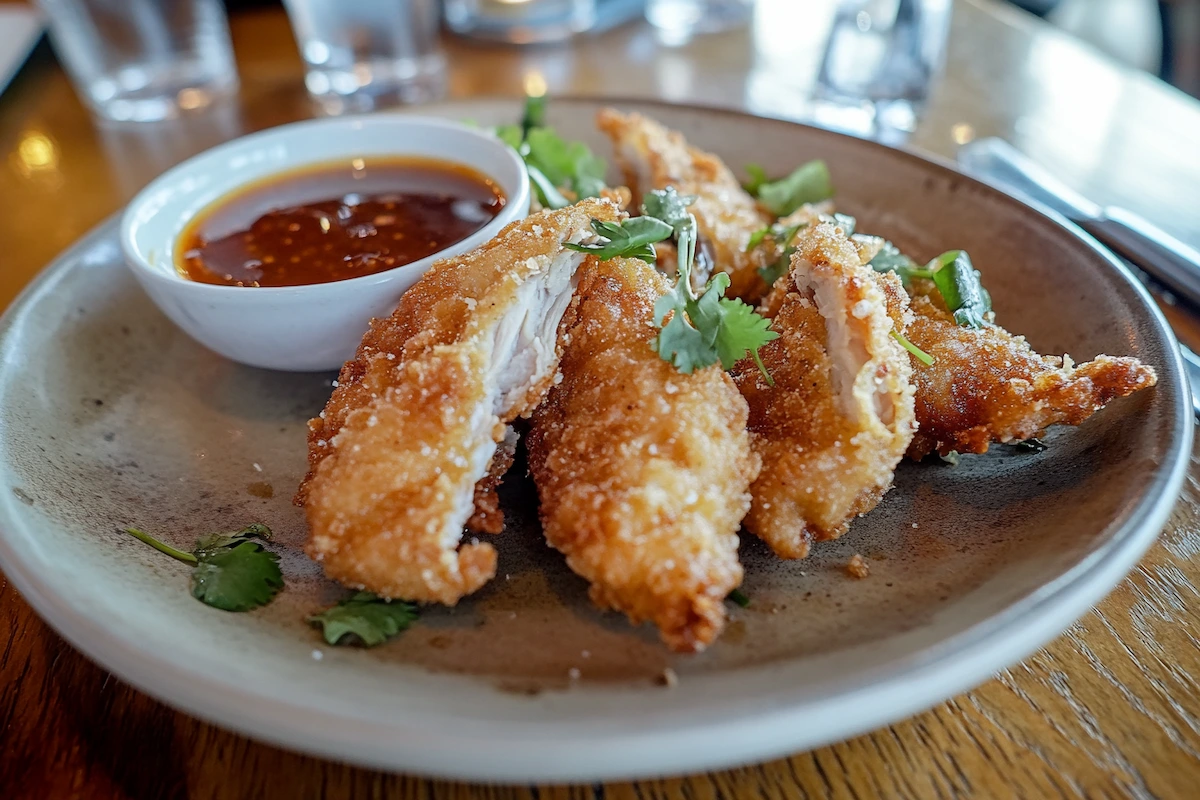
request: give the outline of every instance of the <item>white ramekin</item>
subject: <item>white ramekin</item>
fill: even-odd
[[[521,157],[489,132],[446,120],[382,114],[309,121],[282,126],[236,139],[198,155],[169,170],[143,189],[127,207],[122,221],[121,242],[128,265],[148,295],[171,320],[203,345],[230,359],[253,366],[292,371],[336,369],[352,355],[371,318],[390,314],[403,294],[437,259],[471,250],[493,238],[503,226],[528,214],[530,186]],[[191,220],[214,201],[271,175],[322,162],[384,156],[411,156],[443,159],[471,167],[496,181],[507,199],[499,215],[479,231],[434,255],[382,273],[337,282],[289,287],[236,287],[193,282],[180,275],[173,260],[178,238]]]

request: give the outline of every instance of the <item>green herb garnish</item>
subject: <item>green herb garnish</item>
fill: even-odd
[[[802,222],[792,226],[783,227],[777,224],[770,228],[770,236],[781,248],[780,254],[774,262],[757,270],[759,274],[767,285],[771,286],[790,269],[791,256],[796,250],[793,241],[797,233],[802,229],[808,226],[809,222]]]
[[[955,250],[944,253],[931,261],[927,268],[933,271],[932,278],[957,323],[963,327],[982,328],[987,323],[986,314],[991,311],[991,298],[982,286],[979,272],[974,268],[966,251]]]
[[[757,182],[753,192],[765,209],[777,217],[784,217],[807,203],[815,203],[831,198],[834,194],[830,173],[824,161],[814,160],[801,166],[783,179],[772,182]]]
[[[552,129],[544,126],[546,100],[544,96],[527,96],[521,124],[499,126],[494,131],[495,135],[518,152],[524,160],[537,198],[543,207],[553,209],[562,208],[572,204],[561,191],[568,188],[579,199],[598,196],[605,185],[606,163],[581,142],[564,140]]]
[[[325,641],[331,645],[348,644],[358,642],[367,647],[373,647],[382,643],[406,629],[419,615],[415,605],[402,601],[393,601],[382,598],[370,592],[359,592],[326,610],[307,618],[310,624],[321,627]]]
[[[235,532],[209,535],[198,540],[191,553],[175,549],[137,528],[125,528],[127,533],[175,559],[192,566],[192,593],[195,598],[208,605],[227,611],[244,611],[267,604],[284,586],[278,554],[264,549],[257,539],[270,540],[271,532],[266,525],[255,523]]]
[[[903,347],[916,358],[927,366],[931,366],[935,363],[935,359],[930,355],[919,348],[909,340],[905,336],[893,329],[890,333],[893,338]]]
[[[1024,453],[1039,453],[1048,449],[1048,445],[1043,441],[1037,438],[1032,438],[1015,442],[1010,445],[1014,450]]]
[[[746,191],[753,196],[757,196],[762,186],[768,182],[768,178],[764,168],[760,165],[756,163],[752,163],[745,166],[745,170],[750,179],[743,185]]]
[[[899,275],[906,288],[911,288],[911,281],[918,278],[932,280],[958,325],[966,327],[981,328],[989,321],[987,316],[992,310],[990,295],[982,285],[980,272],[974,268],[966,251],[960,250],[947,251],[931,261],[922,269],[888,240],[868,265],[880,272],[892,271]]]
[[[546,97],[544,93],[539,95],[526,95],[521,124],[522,135],[526,138],[532,129],[544,127],[544,122],[546,106]]]
[[[885,241],[878,253],[871,260],[868,265],[878,272],[885,272],[889,271],[896,272],[907,286],[912,270],[919,270],[918,266],[912,259],[905,255],[890,241]]]
[[[654,322],[660,331],[650,344],[659,355],[685,374],[719,362],[725,370],[749,353],[769,384],[774,384],[758,354],[758,348],[779,336],[769,329],[769,322],[740,300],[723,296],[731,281],[724,271],[713,275],[698,296],[692,289],[690,279],[698,241],[696,221],[687,209],[694,198],[679,195],[673,188],[649,192],[642,208],[643,214],[659,219],[671,227],[675,235],[678,257],[676,285],[655,303]]]
[[[672,229],[670,225],[656,218],[648,216],[627,218],[618,224],[593,219],[591,225],[594,232],[605,241],[594,244],[579,244],[567,242],[563,246],[576,251],[594,254],[603,262],[615,257],[638,258],[651,264],[655,262],[656,254],[652,244],[666,239],[672,236]]]
[[[750,598],[739,589],[735,589],[728,594],[726,599],[743,608],[747,608],[750,604]]]

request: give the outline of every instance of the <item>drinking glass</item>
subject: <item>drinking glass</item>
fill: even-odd
[[[47,17],[54,49],[85,103],[102,117],[120,121],[145,121],[175,118],[184,112],[202,108],[236,93],[238,82],[225,13],[220,0],[37,0]]]
[[[576,34],[592,29],[598,22],[598,0],[445,0],[444,13],[447,26],[456,33],[470,37],[519,44],[542,43],[564,40]]]
[[[307,68],[305,82],[310,95],[324,112],[334,114],[350,111],[365,111],[398,103],[419,103],[439,98],[445,91],[445,61],[438,38],[439,0],[284,0],[297,43]]]
[[[668,44],[684,43],[697,34],[720,32],[744,25],[748,22],[753,12],[753,0],[648,0],[645,13],[648,21],[658,29]]]
[[[812,112],[815,122],[895,144],[912,132],[927,99],[932,80],[943,60],[951,12],[951,0],[840,0],[819,71]]]

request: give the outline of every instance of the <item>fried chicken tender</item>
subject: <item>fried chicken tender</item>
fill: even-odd
[[[642,195],[650,190],[675,187],[680,194],[697,197],[689,209],[696,218],[702,254],[692,275],[694,288],[701,289],[713,269],[728,272],[731,282],[728,293],[754,304],[768,288],[757,271],[771,260],[772,248],[763,246],[746,253],[751,234],[772,222],[772,218],[760,209],[720,158],[688,145],[683,136],[644,116],[605,109],[598,114],[597,125],[613,142],[617,161],[639,205]]]
[[[557,367],[557,326],[571,300],[576,270],[586,255],[564,248],[563,241],[592,242],[591,218],[616,222],[620,211],[610,201],[592,200],[557,211],[541,212],[506,227],[497,237],[474,252],[437,262],[404,296],[392,317],[373,321],[353,360],[343,367],[335,391],[321,416],[309,423],[309,474],[297,497],[304,505],[311,533],[306,550],[335,580],[393,598],[451,604],[492,578],[497,554],[490,545],[473,541],[458,548],[462,532],[475,507],[476,484],[487,475],[508,421],[531,412],[550,387]],[[487,507],[487,483],[480,527],[495,527],[496,506]]]
[[[616,259],[606,262],[591,260],[581,269],[576,299],[560,326],[560,338],[566,343],[560,366],[562,379],[534,414],[527,440],[530,470],[539,491],[541,519],[548,542],[566,555],[568,566],[591,583],[590,596],[598,606],[622,611],[635,623],[652,620],[671,649],[683,652],[698,651],[716,639],[725,622],[724,597],[741,582],[743,572],[737,556],[739,523],[750,504],[748,488],[759,468],[746,431],[747,407],[730,378],[717,365],[684,375],[650,349],[654,301],[670,288],[667,279],[639,260]]]
[[[931,281],[913,280],[912,297],[889,274],[880,284],[888,298],[889,312],[897,329],[914,344],[935,359],[934,365],[913,362],[917,431],[906,455],[917,461],[934,452],[985,453],[991,443],[1021,441],[1041,435],[1054,424],[1077,425],[1115,399],[1156,384],[1155,370],[1134,358],[1103,355],[1077,367],[1069,357],[1039,356],[1024,339],[995,324],[980,330],[957,325]],[[758,313],[774,319],[790,289],[787,276],[779,280],[759,304]],[[877,253],[883,240],[876,237],[854,236],[854,243],[864,264]]]
[[[913,316],[902,332],[910,341],[935,359],[934,365],[914,364],[918,431],[909,448],[908,457],[918,460],[933,452],[984,453],[992,442],[1011,442],[1037,437],[1054,424],[1078,425],[1113,400],[1156,384],[1155,371],[1135,358],[1102,355],[1077,367],[1069,357],[1039,356],[1024,339],[995,324],[979,330],[957,325],[930,281],[916,281],[911,302]]]
[[[915,429],[912,370],[907,352],[892,338],[893,324],[880,282],[892,281],[903,295],[896,276],[878,276],[862,262],[855,247],[835,224],[821,223],[802,232],[796,242],[787,291],[781,298],[771,327],[781,335],[758,351],[775,384],[769,386],[751,359],[742,359],[732,373],[750,408],[749,424],[754,450],[762,456],[762,472],[751,487],[752,507],[743,524],[783,558],[804,558],[812,541],[836,538],[846,532],[852,519],[874,508],[892,483],[894,469],[909,445]]]

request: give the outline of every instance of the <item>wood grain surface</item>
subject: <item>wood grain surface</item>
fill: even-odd
[[[87,661],[42,622],[0,575],[0,798],[227,798],[476,797],[512,798],[1093,797],[1200,797],[1200,483],[1200,464],[1194,456],[1189,479],[1161,540],[1111,596],[1045,649],[978,688],[911,719],[834,746],[743,769],[658,781],[575,787],[476,787],[379,773],[285,752],[196,721],[141,694]],[[989,3],[959,3],[947,69],[912,145],[949,156],[955,143],[975,135],[1005,134],[1100,201],[1126,203],[1193,243],[1200,243],[1195,197],[1200,178],[1200,104],[1111,63],[1033,21]],[[165,167],[224,138],[310,114],[294,44],[281,11],[268,10],[234,16],[233,28],[244,88],[239,112],[203,125],[94,127],[44,46],[0,101],[0,301],[5,306],[39,269]],[[669,51],[654,44],[652,32],[638,25],[563,48],[526,51],[449,42],[452,95],[515,94],[532,71],[545,79],[553,92],[658,96],[786,114],[813,76],[804,47],[780,48],[770,14],[787,14],[786,2],[763,0],[755,28]],[[1176,306],[1168,313],[1185,338],[1200,342],[1198,317]],[[1072,91],[1085,93],[1091,104],[1071,104]],[[807,9],[832,7],[826,0],[812,0]]]

